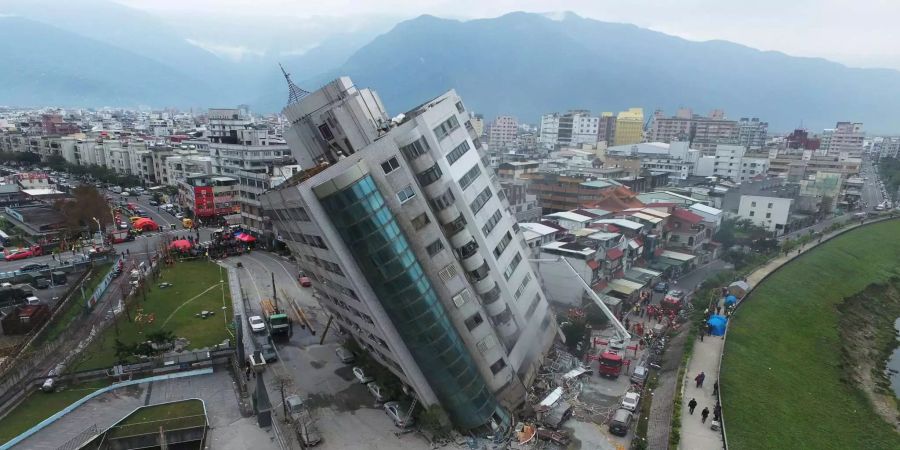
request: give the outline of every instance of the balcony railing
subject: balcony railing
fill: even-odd
[[[452,237],[457,233],[465,228],[467,222],[461,212],[460,215],[453,221],[443,225],[443,229],[448,237]]]
[[[457,249],[457,254],[458,253],[461,259],[466,259],[474,255],[477,251],[479,247],[476,241],[474,239],[469,242],[461,247]]]

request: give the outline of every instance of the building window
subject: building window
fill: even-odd
[[[457,308],[461,307],[471,299],[471,292],[465,288],[457,294],[452,298],[454,304]]]
[[[411,220],[411,224],[412,224],[415,230],[419,230],[424,227],[430,223],[430,219],[428,217],[426,213],[422,213]]]
[[[397,193],[397,197],[401,204],[404,203],[414,197],[415,197],[415,193],[411,185],[408,185]]]
[[[442,176],[442,172],[440,168],[436,162],[433,166],[418,174],[417,173],[417,178],[421,186],[425,187],[431,184],[436,181]]]
[[[505,279],[508,281],[515,271],[522,259],[521,253],[517,253],[505,270],[504,275]]]
[[[490,367],[492,374],[496,375],[498,373],[506,367],[506,365],[505,361],[501,358],[494,363],[490,366]]]
[[[481,171],[480,166],[476,163],[472,168],[463,175],[459,181],[462,190],[465,190],[469,186],[481,175]]]
[[[499,258],[505,250],[512,239],[511,233],[507,232],[506,233],[498,244],[493,251],[495,258]]]
[[[453,195],[452,191],[449,187],[445,192],[445,193],[431,200],[432,206],[436,212],[442,211],[448,207],[454,204],[455,200],[455,196]]]
[[[394,156],[381,164],[381,166],[385,174],[389,174],[400,167],[398,160]]]
[[[470,203],[470,209],[472,210],[473,214],[477,214],[483,207],[491,198],[493,195],[489,185]]]
[[[756,202],[754,201],[755,202],[751,202],[751,207],[756,207]]]
[[[447,154],[447,159],[450,165],[453,164],[471,148],[469,145],[468,141],[464,141]]]
[[[323,139],[327,140],[325,141],[330,141],[334,139],[334,136],[329,127],[327,124],[323,124],[319,126],[318,127],[319,131]]]
[[[524,292],[531,280],[531,274],[527,273],[519,287],[516,291],[514,295],[514,299],[518,300]]]
[[[480,312],[476,312],[476,313],[464,321],[467,328],[470,332],[476,328],[479,325],[484,322]]]
[[[768,203],[768,209],[772,209],[773,207],[773,203]]]
[[[482,228],[482,231],[485,236],[488,236],[495,227],[502,217],[501,211],[499,209],[490,217]]]
[[[755,212],[754,211],[750,211],[749,214],[750,218],[751,217],[755,216]]]
[[[766,214],[766,218],[768,219],[771,218],[771,213],[767,212]]]
[[[461,101],[457,101],[459,102],[456,102],[456,107],[459,113],[461,113],[465,112],[465,110]]]
[[[453,115],[445,121],[436,127],[433,130],[439,141],[447,137],[450,133],[459,127],[459,122],[455,115]]]
[[[426,247],[426,251],[428,252],[429,256],[434,256],[442,250],[445,248],[439,239],[433,242]]]
[[[477,345],[478,350],[483,354],[490,350],[492,348],[496,346],[497,342],[496,338],[491,334],[486,337],[480,342]]]
[[[526,312],[526,320],[530,320],[539,304],[540,299],[540,295],[538,292],[534,297],[531,303]]]
[[[443,282],[448,282],[458,274],[456,268],[452,263],[440,271],[439,275]]]
[[[427,142],[424,137],[420,137],[419,139],[407,145],[399,148],[400,150],[408,160],[412,160],[428,152],[430,148]]]

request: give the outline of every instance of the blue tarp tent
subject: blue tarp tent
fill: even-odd
[[[721,315],[713,315],[707,320],[707,324],[711,327],[711,335],[721,336],[725,334],[725,331],[727,322],[727,318]]]
[[[733,295],[727,295],[725,299],[725,307],[734,305],[737,301],[737,297]]]

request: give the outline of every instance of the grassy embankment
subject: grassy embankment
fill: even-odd
[[[900,434],[877,414],[870,399],[859,384],[854,381],[852,356],[868,355],[869,347],[876,348],[878,339],[871,335],[868,341],[846,341],[847,332],[861,324],[857,321],[840,321],[847,299],[865,290],[872,284],[883,284],[900,275],[900,222],[893,221],[870,226],[848,233],[818,247],[770,276],[749,297],[730,326],[721,376],[725,420],[731,449],[805,448],[828,449],[867,448],[900,448]],[[887,327],[877,333],[893,333],[892,327]]]

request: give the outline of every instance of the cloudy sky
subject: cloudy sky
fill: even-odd
[[[599,20],[629,23],[694,40],[724,39],[764,50],[778,50],[792,55],[823,57],[852,66],[900,68],[900,0],[552,0],[257,0],[115,0],[120,3],[165,17],[195,17],[218,18],[236,23],[294,20],[297,26],[316,27],[319,22],[345,17],[359,24],[369,18],[382,21],[388,18],[399,20],[425,14],[463,19],[492,17],[519,10],[538,12],[569,11]]]

